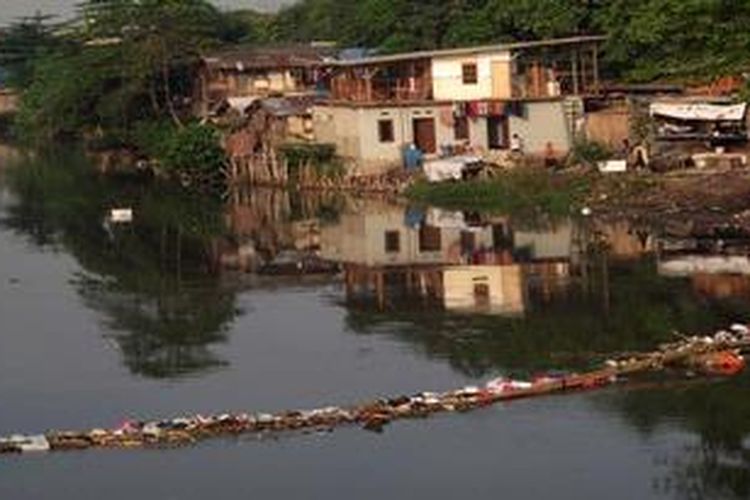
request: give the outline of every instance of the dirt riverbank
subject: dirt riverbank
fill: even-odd
[[[667,174],[631,174],[620,177],[599,178],[593,182],[585,202],[596,216],[602,218],[626,218],[654,226],[664,227],[674,236],[695,237],[750,236],[750,170],[726,170],[722,171],[684,171]]]

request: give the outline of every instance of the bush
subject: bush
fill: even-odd
[[[143,121],[135,124],[131,133],[131,141],[140,153],[149,158],[162,161],[168,156],[171,143],[176,133],[175,126],[171,121],[163,120],[158,120],[154,121]]]
[[[506,172],[490,180],[433,183],[419,182],[410,187],[406,194],[412,200],[458,210],[474,210],[516,215],[546,214],[555,216],[569,214],[573,208],[579,204],[589,190],[587,178],[553,174],[545,170],[528,168]]]
[[[212,127],[194,123],[173,132],[164,147],[163,156],[160,158],[167,169],[182,174],[211,174],[225,170],[227,162],[226,154],[220,143],[218,131]]]
[[[607,146],[601,143],[584,139],[580,139],[575,142],[569,156],[568,162],[573,165],[596,166],[597,163],[611,159],[613,156],[613,151]]]

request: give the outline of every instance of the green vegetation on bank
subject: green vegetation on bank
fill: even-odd
[[[388,52],[419,49],[426,49],[596,33],[609,35],[602,64],[607,75],[641,81],[664,78],[675,79],[709,79],[718,75],[743,73],[750,65],[750,2],[729,0],[450,0],[303,0],[277,14],[271,33],[276,41],[333,40],[344,46],[360,46],[377,48]]]
[[[590,191],[590,179],[584,177],[553,173],[542,169],[526,168],[503,173],[489,180],[479,180],[467,182],[453,182],[431,183],[420,181],[411,186],[406,193],[409,198],[418,202],[454,209],[474,210],[532,216],[537,214],[556,215],[566,215],[583,202]]]
[[[715,0],[450,0],[303,0],[274,14],[262,14],[249,10],[222,12],[207,0],[86,0],[80,4],[78,20],[64,25],[53,25],[43,16],[27,19],[9,27],[0,39],[0,67],[8,84],[23,92],[21,106],[13,127],[18,137],[39,146],[64,139],[85,140],[106,149],[124,148],[184,173],[195,169],[184,159],[174,162],[174,148],[209,161],[217,169],[226,162],[217,156],[219,139],[213,130],[190,124],[196,68],[200,57],[216,49],[234,45],[283,44],[324,40],[337,43],[341,47],[362,47],[388,52],[599,33],[609,37],[600,63],[607,77],[641,81],[661,79],[682,80],[708,80],[718,76],[747,74],[750,63],[750,2]],[[589,163],[608,154],[590,144],[580,144],[575,150]],[[554,208],[566,190],[542,202]],[[471,186],[487,192],[502,190],[501,186]],[[467,198],[460,193],[453,193],[445,198]],[[454,192],[465,188],[441,187]],[[480,200],[488,196],[480,193],[474,196]]]

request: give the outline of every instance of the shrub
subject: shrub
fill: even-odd
[[[165,167],[170,170],[182,174],[211,174],[224,171],[227,163],[226,155],[220,143],[218,131],[212,127],[194,123],[173,132],[167,142],[161,159]]]
[[[568,162],[573,165],[595,166],[599,162],[608,160],[613,157],[613,152],[609,147],[601,143],[584,139],[580,139],[575,142],[569,156]]]
[[[158,120],[156,121],[144,121],[136,123],[131,134],[131,141],[140,153],[152,159],[156,159],[162,161],[168,156],[171,143],[176,133],[175,127],[172,122],[165,120]]]

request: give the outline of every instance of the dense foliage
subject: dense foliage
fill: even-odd
[[[750,3],[744,0],[305,0],[280,12],[272,31],[277,40],[333,40],[345,45],[376,47],[386,51],[424,49],[514,40],[522,40],[590,33],[606,34],[610,36],[606,49],[605,69],[611,74],[637,80],[664,78],[710,78],[717,75],[747,70],[750,62]]]
[[[223,43],[240,41],[249,36],[249,28],[219,11],[205,0],[90,0],[81,5],[79,21],[62,31],[58,29],[54,36],[57,43],[51,45],[46,37],[53,36],[36,24],[23,23],[12,27],[0,47],[0,61],[7,60],[12,80],[25,90],[18,123],[22,135],[39,141],[105,130],[109,133],[132,130],[134,122],[168,119],[181,126],[192,91],[192,72],[200,55]]]
[[[197,58],[219,46],[236,43],[277,44],[318,40],[336,41],[341,47],[365,47],[387,52],[597,33],[609,35],[602,66],[607,76],[642,81],[662,79],[711,79],[720,75],[740,75],[750,70],[750,2],[739,0],[303,0],[274,14],[261,14],[253,11],[221,12],[208,0],[89,0],[81,3],[78,22],[63,26],[52,25],[42,16],[22,21],[8,29],[0,41],[0,63],[9,83],[25,92],[16,125],[22,136],[41,142],[72,136],[93,138],[107,144],[146,144],[145,155],[165,158],[161,139],[182,127],[190,109]]]
[[[226,166],[226,157],[223,149],[220,145],[218,133],[214,128],[198,124],[191,124],[178,130],[166,141],[165,152],[163,159],[165,166],[170,169],[178,172],[199,175],[203,174],[210,175],[215,172],[219,172]]]

